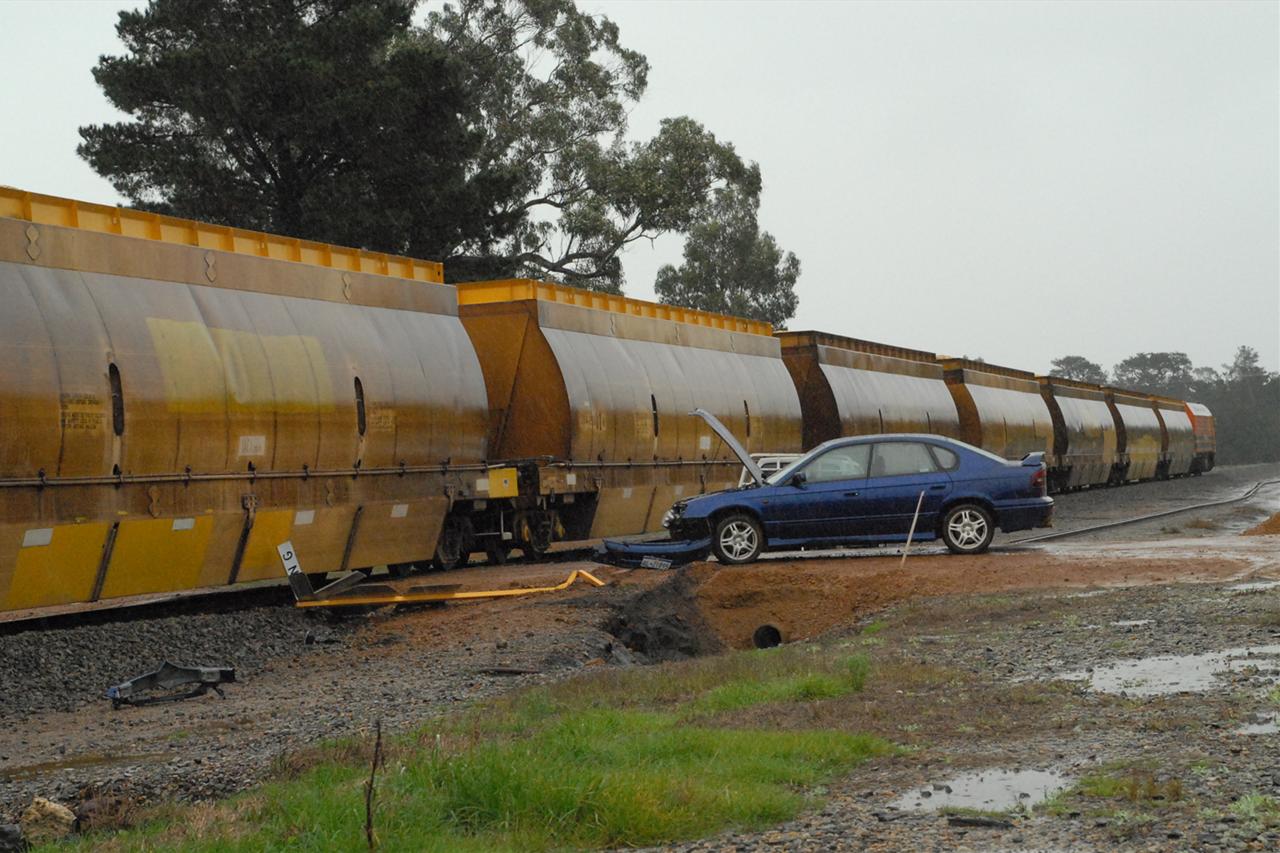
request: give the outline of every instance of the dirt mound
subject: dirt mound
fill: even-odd
[[[1265,521],[1252,528],[1247,530],[1242,534],[1247,536],[1264,535],[1280,535],[1280,513],[1276,513]]]
[[[776,628],[776,639],[784,642],[806,639],[855,622],[898,602],[911,598],[1054,587],[1086,587],[1219,579],[1238,575],[1247,564],[1235,560],[1185,556],[1181,559],[1100,554],[1055,555],[1038,551],[996,552],[975,556],[919,555],[902,567],[898,558],[869,554],[839,558],[811,557],[772,559],[745,566],[723,567],[713,563],[696,563],[685,567],[627,604],[606,628],[630,648],[660,659],[694,656],[729,648],[750,648],[760,644],[757,633],[764,625]]]
[[[651,660],[662,661],[712,654],[723,651],[725,646],[704,617],[697,602],[697,591],[716,570],[705,563],[683,567],[657,586],[638,595],[624,606],[604,628],[629,648],[647,655]]]

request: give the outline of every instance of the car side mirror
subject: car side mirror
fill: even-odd
[[[795,487],[802,488],[807,480],[806,474],[802,471],[792,475],[790,479],[790,484]]]

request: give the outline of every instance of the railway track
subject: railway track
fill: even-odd
[[[1270,485],[1280,484],[1280,479],[1258,481],[1243,493],[1236,497],[1192,504],[1172,509],[1121,520],[1069,530],[1020,539],[1005,543],[1007,545],[1016,545],[1036,543],[1084,535],[1147,522],[1182,513],[1239,503],[1251,499],[1263,488]]]

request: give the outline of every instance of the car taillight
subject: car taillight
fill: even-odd
[[[1041,496],[1047,496],[1047,479],[1045,467],[1040,467],[1032,476],[1030,482],[1031,490]]]

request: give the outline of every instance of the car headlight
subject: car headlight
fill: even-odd
[[[667,510],[662,519],[662,526],[669,529],[674,523],[684,512],[684,505],[680,504],[676,504]]]

